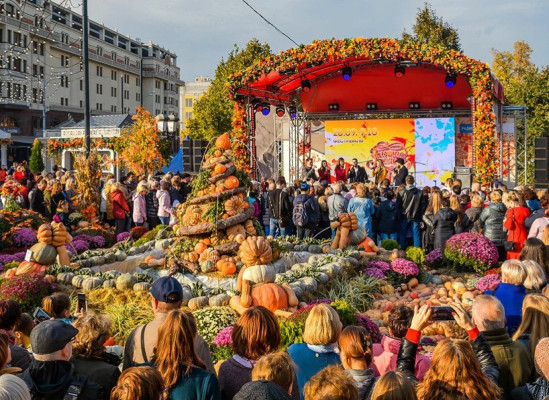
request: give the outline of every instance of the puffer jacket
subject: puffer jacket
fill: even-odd
[[[422,216],[423,227],[422,238],[422,247],[428,251],[430,251],[434,249],[435,236],[434,223],[435,214],[429,213]]]
[[[261,196],[261,214],[262,218],[261,220],[263,225],[268,227],[270,224],[270,216],[269,207],[267,206],[268,200],[268,191],[264,191]]]
[[[543,217],[545,214],[545,208],[543,208],[537,210],[533,212],[526,218],[524,223],[526,228],[530,229],[536,219]]]
[[[399,207],[401,214],[401,219],[406,220],[416,221],[420,221],[425,208],[425,201],[421,191],[417,187],[413,186],[409,186],[404,190],[399,191],[397,198],[397,203]]]
[[[145,196],[134,192],[133,197],[133,221],[136,223],[143,223],[147,217],[146,210],[146,203]]]
[[[480,207],[471,207],[465,211],[465,215],[467,216],[469,220],[472,225],[470,232],[474,232],[479,233],[481,230],[480,222],[479,220],[483,209]]]
[[[497,245],[502,245],[507,239],[507,234],[504,230],[503,226],[503,222],[505,218],[507,209],[503,203],[493,202],[482,211],[479,219],[480,223],[484,230],[484,236]]]
[[[146,214],[148,219],[153,219],[157,217],[158,213],[159,204],[158,199],[156,196],[157,192],[157,190],[151,190],[145,195],[146,205]]]
[[[433,226],[435,231],[434,246],[435,249],[439,248],[442,249],[448,239],[455,234],[455,224],[457,220],[457,213],[453,210],[449,208],[441,208],[435,215],[433,222]]]
[[[383,200],[380,204],[376,211],[375,217],[378,221],[377,232],[382,233],[389,234],[398,232],[400,215],[398,205],[395,201],[389,200]]]

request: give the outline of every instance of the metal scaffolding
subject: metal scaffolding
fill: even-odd
[[[528,170],[530,166],[529,165],[527,126],[526,106],[502,106],[502,118],[514,118],[515,122],[514,126],[516,142],[516,152],[517,184],[528,184],[529,175]],[[518,178],[522,175],[523,181]]]

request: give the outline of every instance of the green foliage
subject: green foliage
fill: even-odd
[[[211,184],[209,180],[207,179],[211,177],[211,170],[203,170],[198,173],[198,174],[192,181],[190,184],[192,189],[192,193],[194,196],[198,196],[198,192],[209,187]]]
[[[42,156],[42,149],[43,147],[41,141],[37,139],[35,139],[31,150],[31,154],[29,162],[29,167],[32,173],[35,174],[41,173],[45,168]]]
[[[210,352],[212,359],[213,364],[215,365],[218,361],[223,360],[227,360],[231,358],[234,354],[233,349],[232,351],[232,346],[228,345],[224,346],[210,346]]]
[[[351,304],[345,301],[340,299],[341,300],[336,300],[330,304],[338,313],[341,321],[344,326],[356,325],[358,321],[355,315],[357,311]]]
[[[84,218],[82,214],[78,212],[74,212],[69,215],[69,220],[71,224],[72,225],[76,225],[80,222],[84,220]]]
[[[13,262],[6,263],[4,266],[4,271],[6,271],[13,268],[17,268],[19,266],[20,262],[16,261],[11,261]]]
[[[415,24],[412,26],[413,35],[409,34],[405,31],[403,33],[403,40],[416,41],[431,46],[442,46],[443,48],[461,51],[461,48],[458,31],[436,14],[430,4],[426,2],[423,8],[418,8]]]
[[[410,246],[406,250],[406,258],[414,262],[415,263],[419,266],[423,265],[425,261],[425,252],[422,248]]]
[[[234,102],[227,97],[227,87],[230,75],[237,72],[244,70],[258,60],[263,60],[272,53],[268,44],[261,44],[258,40],[254,39],[248,43],[245,49],[240,49],[236,45],[229,55],[226,61],[222,60],[217,67],[214,78],[206,93],[196,102],[193,108],[193,117],[188,121],[186,129],[181,135],[188,135],[192,137],[207,140],[232,130],[232,122]]]
[[[318,297],[331,299],[335,301],[340,300],[345,301],[358,311],[363,312],[367,311],[375,299],[375,293],[379,293],[380,281],[374,278],[361,274],[349,279],[343,275],[330,281],[328,288],[320,291],[320,296]]]
[[[298,343],[303,343],[304,322],[298,322],[287,320],[280,320],[279,323],[281,335],[281,349],[285,350],[293,344]]]
[[[228,307],[219,307],[208,307],[193,312],[197,325],[199,334],[207,343],[211,343],[216,336],[222,329],[235,324],[237,320],[237,316],[234,310]]]
[[[381,247],[385,249],[386,250],[391,251],[395,249],[399,250],[400,248],[400,246],[398,242],[394,240],[390,239],[386,239],[381,242]]]

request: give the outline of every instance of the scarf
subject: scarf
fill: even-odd
[[[234,361],[246,368],[248,368],[252,369],[254,366],[256,362],[255,360],[251,360],[236,354],[233,357]]]
[[[339,354],[339,350],[336,343],[331,343],[333,344],[323,345],[317,345],[307,344],[308,348],[313,351],[317,353],[334,353]]]

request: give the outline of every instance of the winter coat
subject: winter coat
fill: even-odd
[[[10,343],[9,346],[11,353],[11,359],[10,366],[20,368],[24,371],[29,367],[33,359],[30,353],[24,348],[15,345]]]
[[[33,400],[62,400],[75,377],[83,378],[85,382],[78,397],[79,400],[109,399],[109,394],[104,393],[100,385],[92,381],[86,377],[75,373],[75,368],[73,364],[68,361],[52,361],[42,362],[34,360],[26,371],[23,372],[20,376],[29,388]]]
[[[118,379],[121,373],[118,367],[120,360],[112,354],[106,353],[104,360],[98,359],[89,359],[77,357],[73,357],[70,361],[75,367],[74,373],[88,376],[88,379],[96,383],[102,387],[104,393],[110,394],[113,387],[116,386]]]
[[[331,195],[327,198],[327,202],[329,214],[329,218],[331,222],[332,222],[338,219],[338,213],[347,213],[347,210],[349,201],[339,193],[336,193]]]
[[[367,400],[371,399],[371,395],[377,379],[376,379],[374,370],[370,368],[366,369],[346,369],[346,371],[353,379],[358,389],[358,399],[363,400]]]
[[[156,196],[158,200],[159,205],[158,207],[158,211],[157,215],[160,217],[170,217],[172,213],[172,209],[170,199],[170,194],[165,190],[161,189],[157,191]]]
[[[366,171],[364,167],[359,166],[355,168],[354,166],[349,169],[347,173],[347,177],[350,184],[351,183],[357,182],[364,183],[368,178],[368,176]]]
[[[324,169],[320,168],[317,171],[319,178],[318,177],[319,182],[321,182],[325,181],[328,183],[332,182],[331,181],[331,172],[329,168]]]
[[[369,198],[361,197],[353,197],[349,202],[347,210],[353,213],[357,216],[358,221],[358,225],[363,227],[365,229],[368,236],[372,238],[372,216],[376,212],[372,202]]]
[[[480,233],[481,229],[480,221],[480,216],[482,212],[482,207],[471,207],[465,211],[465,214],[469,220],[471,225],[470,232]]]
[[[268,200],[267,204],[269,208],[270,219],[271,218],[278,220],[282,217],[286,217],[291,219],[292,203],[287,192],[279,188],[269,191],[268,196]]]
[[[316,182],[317,178],[316,172],[314,167],[310,167],[304,166],[301,169],[301,175],[300,173],[301,180],[306,181],[310,179],[315,180]]]
[[[347,175],[346,168],[344,167],[340,167],[338,164],[335,168],[335,178],[336,182],[341,181],[345,183],[347,183]]]
[[[532,226],[535,220],[544,216],[546,211],[543,207],[543,209],[540,209],[533,212],[527,217],[525,221],[525,225],[527,229],[531,229]]]
[[[408,169],[404,166],[400,168],[396,175],[394,175],[393,180],[393,186],[399,187],[397,186],[405,185],[405,179],[409,174],[409,173]]]
[[[130,213],[130,209],[127,202],[125,197],[122,191],[117,189],[111,193],[111,200],[113,207],[113,213],[114,219],[120,220],[124,220],[126,217],[126,213]]]
[[[434,223],[435,215],[429,212],[427,215],[427,213],[422,216],[423,227],[422,238],[422,242],[423,248],[430,251],[434,249],[435,237],[435,232]]]
[[[146,209],[146,214],[148,219],[153,219],[157,217],[158,215],[159,202],[157,196],[156,197],[157,191],[158,190],[151,190],[145,195]]]
[[[505,311],[506,325],[510,335],[513,335],[520,325],[522,318],[522,307],[523,301],[527,294],[524,286],[518,286],[506,283],[501,283],[492,291],[485,292],[486,294],[494,296],[499,299],[503,306]]]
[[[528,233],[524,224],[526,217],[530,214],[530,210],[526,207],[513,207],[515,208],[507,209],[506,218],[504,222],[504,228],[508,230],[507,240],[515,242],[515,251],[507,251],[507,259],[519,259],[521,250],[526,239],[527,239]]]
[[[376,376],[381,376],[390,371],[394,371],[396,368],[398,354],[402,340],[383,335],[381,343],[374,343],[372,348],[373,352],[373,366]],[[422,381],[431,364],[431,359],[419,353],[416,354],[414,371],[415,375],[419,381]]]
[[[134,192],[133,199],[133,221],[136,223],[143,223],[147,217],[146,208],[146,203],[145,196]]]
[[[196,400],[220,400],[221,398],[219,385],[216,375],[197,367],[192,367],[190,374],[183,375],[175,384],[171,389],[168,396],[168,400],[177,400],[181,399]]]
[[[479,218],[480,224],[483,228],[484,232],[484,236],[490,240],[495,244],[501,246],[507,239],[507,235],[503,228],[503,223],[506,213],[506,206],[500,202],[491,202],[489,206],[483,209]]]
[[[177,200],[181,205],[184,201],[184,197],[181,191],[180,190],[173,187],[170,191],[169,195],[170,197],[170,205],[171,203],[172,207]]]
[[[45,216],[44,193],[36,187],[30,191],[28,196],[29,204],[29,209],[36,212],[40,213],[43,216]]]
[[[106,213],[107,201],[106,190],[106,186],[101,190],[100,199],[100,205],[99,209],[100,213]]]
[[[320,216],[319,217],[320,211],[319,213],[318,205],[310,195],[304,194],[298,194],[294,199],[293,204],[294,208],[299,204],[304,204],[305,208],[305,213],[308,219],[308,223],[306,228],[312,229],[316,228],[316,226],[319,220]]]
[[[254,208],[253,218],[259,218],[260,214],[260,210],[259,203],[256,199],[250,198],[249,201],[249,205]]]
[[[268,204],[268,195],[269,193],[270,192],[266,191],[262,193],[261,204],[261,220],[263,225],[265,226],[269,226],[270,224],[270,214]]]
[[[515,388],[526,384],[529,380],[533,371],[534,366],[533,361],[528,349],[522,343],[512,340],[509,335],[506,328],[502,328],[488,331],[483,331],[484,336],[493,353],[500,370],[499,385],[504,391],[504,396],[507,398],[510,392]]]
[[[441,208],[435,215],[433,222],[433,226],[435,230],[435,234],[434,247],[435,249],[439,248],[442,249],[449,238],[455,234],[455,224],[457,220],[457,213],[453,210],[449,208]]]
[[[397,233],[399,225],[400,213],[398,205],[396,201],[388,200],[383,200],[380,204],[375,213],[375,217],[378,221],[377,232],[386,234]]]
[[[529,231],[528,238],[532,238],[533,237],[537,238],[541,240],[544,231],[546,226],[549,225],[549,217],[541,216],[543,217],[538,218],[533,222]]]
[[[401,214],[401,220],[416,221],[420,221],[425,207],[425,201],[424,197],[421,191],[417,187],[413,186],[409,186],[404,190],[399,191],[397,198],[397,203],[399,207]]]
[[[544,378],[540,376],[535,382],[526,384],[525,386],[519,387],[513,390],[510,395],[510,400],[544,400],[549,394],[549,382]]]

